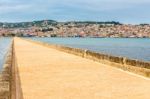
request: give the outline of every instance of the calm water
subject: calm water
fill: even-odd
[[[149,61],[150,61],[150,39],[146,38],[31,38],[34,40],[40,41],[53,44],[59,44],[71,47],[86,49],[92,50],[97,52],[104,53],[117,56],[122,56],[134,59]]]
[[[0,38],[0,70],[2,69],[3,63],[4,65],[6,55],[9,49],[11,44],[12,38]]]

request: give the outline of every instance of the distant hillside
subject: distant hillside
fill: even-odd
[[[109,22],[103,22],[89,21],[80,21],[66,22],[59,22],[52,20],[42,20],[40,21],[35,21],[29,22],[25,22],[11,23],[6,23],[0,22],[0,27],[7,28],[25,28],[33,26],[44,27],[42,26],[53,25],[62,24],[66,24],[66,25],[71,23],[76,24],[113,24],[117,25],[121,23],[113,21]]]
[[[26,22],[10,23],[4,23],[0,22],[0,27],[9,28],[25,28],[33,26],[39,26],[39,27],[47,25],[56,24],[57,22],[53,20],[42,20],[40,21]]]

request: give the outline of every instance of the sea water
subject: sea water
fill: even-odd
[[[1,37],[0,40],[0,72],[5,61],[7,53],[9,49],[11,44],[12,38],[7,38]]]
[[[45,43],[56,44],[63,45],[76,48],[86,49],[102,53],[116,56],[120,56],[129,58],[134,59],[142,60],[146,61],[150,61],[150,39],[148,38],[31,38],[29,39],[45,42]]]

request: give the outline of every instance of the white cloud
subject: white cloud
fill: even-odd
[[[28,9],[28,10],[32,7],[29,5],[19,5],[11,6],[7,5],[3,5],[1,6],[0,7],[0,14],[7,13],[20,11],[24,11]]]
[[[82,9],[83,8],[88,10],[97,11],[102,11],[111,10],[115,10],[122,9],[131,8],[135,6],[145,4],[150,3],[150,0],[91,0],[93,1],[89,0],[62,0],[64,1],[63,4],[68,6],[79,7]],[[56,0],[58,1],[60,0]]]
[[[46,10],[45,11],[45,12],[49,10],[54,10],[54,8],[59,8],[61,6],[72,8],[76,8],[85,10],[94,11],[109,11],[121,9],[131,8],[138,5],[145,3],[150,3],[150,0],[91,0],[93,1],[89,0],[1,0],[0,3],[0,11],[6,12],[4,13],[24,10],[31,9],[32,7],[32,10],[38,12]],[[51,8],[53,9],[50,9]]]
[[[89,21],[91,16],[93,19],[97,17],[97,19],[102,17],[102,18],[106,19],[106,17],[110,20],[117,17],[119,21],[119,17],[123,17],[119,14],[121,13],[125,15],[123,16],[128,18],[130,17],[127,17],[128,12],[135,14],[137,17],[138,15],[139,14],[135,12],[138,10],[135,9],[144,8],[146,4],[147,5],[149,4],[150,6],[150,0],[0,0],[0,19],[7,17],[9,20],[13,17],[10,16],[13,14],[15,18],[16,17],[20,14],[19,18],[20,17],[24,19],[31,19],[34,17],[38,18],[37,19],[42,17],[43,19],[44,17],[47,18],[56,18],[54,17],[61,19],[71,17],[69,18],[80,19],[89,19]],[[140,15],[146,15],[147,13],[142,9],[141,12],[142,14]],[[127,13],[123,13],[124,10]],[[132,11],[135,10],[136,10],[136,11]]]

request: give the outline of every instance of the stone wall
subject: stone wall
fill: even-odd
[[[111,66],[117,67],[123,70],[124,70],[136,73],[137,74],[144,75],[142,76],[150,77],[150,62],[146,62],[137,60],[129,59],[125,57],[121,57],[113,56],[105,54],[94,52],[89,50],[85,50],[81,49],[68,47],[59,45],[44,43],[39,41],[35,41],[27,39],[24,39],[33,43],[34,43],[38,44],[52,48],[54,48],[58,50],[73,54],[84,57],[85,58],[89,59],[102,63],[107,64]]]
[[[6,58],[5,65],[4,63],[3,68],[1,72],[0,73],[0,99],[11,99],[11,79],[12,81],[11,74],[12,60],[12,45],[8,52]]]

